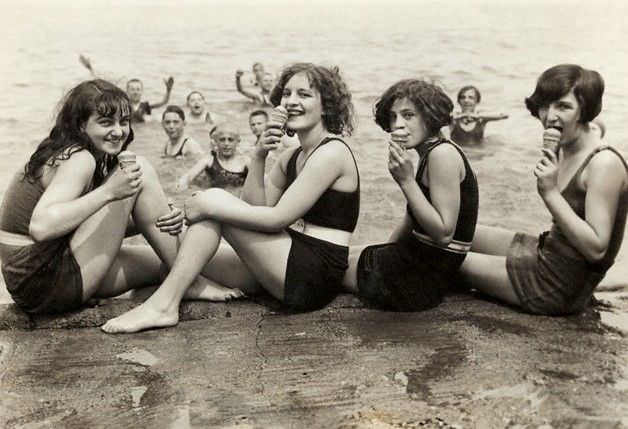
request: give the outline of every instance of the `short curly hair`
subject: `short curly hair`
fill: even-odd
[[[302,72],[308,77],[311,87],[317,90],[320,94],[323,114],[322,119],[327,130],[335,134],[350,135],[354,129],[354,108],[351,95],[340,75],[337,67],[330,68],[310,63],[297,63],[286,66],[281,72],[279,78],[270,95],[270,100],[273,106],[278,106],[281,102],[285,86],[292,77]]]
[[[418,111],[430,137],[438,133],[442,127],[450,124],[452,119],[451,112],[453,111],[454,105],[452,101],[438,85],[421,79],[405,79],[399,81],[386,90],[375,104],[374,113],[376,123],[386,132],[391,132],[390,119],[390,111],[395,100],[405,98],[412,102]]]
[[[546,107],[551,103],[558,100],[573,90],[574,95],[578,102],[581,110],[581,114],[578,122],[585,124],[595,119],[602,109],[602,98],[604,90],[604,82],[600,74],[593,70],[589,70],[574,64],[562,64],[550,68],[544,71],[539,78],[533,94],[525,100],[526,107],[534,117],[539,117],[539,109]]]

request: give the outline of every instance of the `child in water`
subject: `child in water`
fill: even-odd
[[[204,171],[210,179],[211,187],[239,187],[243,185],[248,173],[250,159],[238,153],[238,146],[240,142],[240,135],[238,130],[233,124],[220,124],[214,129],[210,135],[214,143],[215,148],[208,157],[202,159],[196,164],[183,176],[179,180],[177,189],[180,191],[187,189],[188,185],[199,175]]]
[[[186,99],[187,113],[187,124],[208,123],[213,123],[211,115],[205,103],[205,97],[201,92],[197,91],[193,91],[188,94]]]
[[[391,133],[388,143],[388,169],[406,199],[405,214],[402,221],[393,232],[388,243],[351,248],[348,268],[344,280],[345,287],[371,306],[394,311],[415,311],[427,309],[440,303],[471,245],[475,229],[478,209],[478,189],[475,175],[462,150],[441,135],[440,129],[450,123],[454,103],[439,87],[419,79],[406,79],[398,82],[385,91],[375,105],[375,121],[384,130]],[[419,157],[415,175],[413,158]]]
[[[259,80],[259,93],[250,92],[243,87],[241,80],[244,73],[242,70],[237,70],[235,77],[237,91],[245,96],[255,103],[264,106],[272,106],[270,99],[270,93],[274,84],[272,75],[264,72]]]
[[[461,111],[457,112],[453,115],[453,119],[450,125],[450,138],[455,142],[462,145],[467,144],[480,144],[484,136],[485,127],[488,122],[493,121],[507,119],[509,115],[502,113],[491,113],[480,111],[476,111],[476,107],[480,103],[481,95],[478,89],[474,86],[469,85],[461,88],[458,94],[458,102],[461,107]]]
[[[184,134],[186,122],[185,114],[181,108],[175,105],[168,105],[162,115],[162,126],[168,136],[168,140],[165,145],[163,157],[183,158],[189,155],[201,155],[204,153],[199,143],[192,138]]]

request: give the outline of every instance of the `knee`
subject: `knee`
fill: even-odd
[[[137,160],[136,161],[140,167],[140,171],[142,172],[142,177],[143,181],[149,180],[156,179],[158,180],[158,176],[156,171],[154,167],[145,157],[141,156],[137,156]]]

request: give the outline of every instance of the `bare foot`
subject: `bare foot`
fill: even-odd
[[[186,291],[184,295],[184,299],[189,300],[223,301],[229,301],[229,300],[243,297],[246,295],[239,289],[233,289],[225,287],[206,278],[200,275],[197,279]]]
[[[173,311],[161,311],[153,307],[149,302],[146,302],[121,315],[106,322],[101,328],[105,332],[113,334],[128,333],[138,332],[146,329],[167,327],[177,325],[179,318],[178,307]]]

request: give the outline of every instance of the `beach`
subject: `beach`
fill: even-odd
[[[72,365],[85,368],[82,377],[96,377],[99,364],[107,365],[120,389],[114,395],[129,413],[111,420],[113,426],[178,427],[242,426],[259,427],[301,427],[299,420],[311,427],[399,427],[404,422],[417,424],[442,407],[448,424],[471,427],[619,427],[627,424],[626,335],[628,331],[628,239],[624,241],[616,262],[596,291],[596,297],[609,305],[588,309],[584,315],[562,319],[526,316],[504,306],[457,294],[440,308],[418,315],[400,315],[366,310],[345,296],[328,310],[297,316],[280,316],[266,303],[194,304],[192,315],[178,327],[120,338],[105,336],[94,327],[105,317],[131,305],[123,300],[54,322],[15,314],[3,284],[1,293],[0,372],[4,394],[0,425],[18,427],[105,425],[103,421],[78,419],[82,405],[103,417],[120,403],[97,404],[79,399],[97,386],[86,382],[71,389]],[[284,1],[184,2],[86,2],[80,6],[68,1],[10,3],[2,0],[7,24],[0,31],[1,68],[0,105],[0,196],[4,192],[17,166],[24,162],[50,129],[56,105],[66,91],[91,75],[78,62],[79,53],[89,57],[97,73],[123,87],[128,79],[140,78],[144,85],[144,98],[156,103],[164,96],[163,78],[172,75],[175,81],[170,103],[184,106],[187,93],[201,89],[214,119],[237,122],[243,137],[243,150],[253,141],[246,118],[254,106],[235,91],[234,74],[258,61],[273,73],[292,61],[309,61],[338,66],[350,88],[357,113],[356,131],[350,140],[361,172],[361,213],[352,241],[355,245],[385,241],[404,212],[404,198],[386,167],[386,135],[374,124],[372,112],[376,97],[396,79],[423,76],[441,83],[454,101],[459,87],[470,83],[482,90],[481,108],[506,112],[509,119],[488,124],[484,144],[464,149],[478,177],[480,192],[479,222],[539,235],[552,221],[537,192],[533,167],[540,154],[542,128],[523,106],[542,70],[558,63],[575,63],[599,71],[607,84],[601,116],[607,127],[606,141],[628,155],[628,88],[627,5],[621,2],[563,1],[379,2]],[[156,109],[150,122],[134,125],[135,140],[129,149],[147,157],[157,169],[166,192],[178,206],[199,187],[176,192],[176,179],[191,166],[190,161],[161,158],[166,137],[159,122],[163,109]],[[344,372],[321,386],[334,400],[316,402],[317,393],[289,394],[288,384],[303,393],[313,386],[311,377],[276,379],[273,398],[246,385],[271,379],[285,368],[323,371],[328,360],[344,363]],[[210,366],[176,365],[187,357],[160,354],[159,340],[175,354],[184,349],[179,334],[200,348],[193,359],[224,359],[220,383],[236,380],[234,389],[195,382],[188,393],[183,372],[200,377],[215,370]],[[150,366],[115,357],[134,349],[148,350],[168,383],[136,382],[130,379]],[[327,329],[314,335],[337,341],[344,354],[325,347],[308,349],[308,325],[323,324]],[[434,356],[452,352],[457,363],[436,382],[425,374],[429,365],[445,369],[451,364]],[[70,405],[56,405],[57,414],[42,411],[57,385],[62,387]],[[66,367],[57,359],[40,364],[70,344],[81,351]],[[209,150],[208,127],[190,124],[186,132]],[[161,401],[135,404],[129,392],[140,385]],[[497,418],[484,421],[465,405],[489,411],[494,404]],[[441,333],[410,335],[405,345],[401,334],[410,326]],[[439,345],[440,336],[459,339],[456,353]],[[242,353],[243,374],[225,370]],[[352,367],[388,378],[376,380],[352,374]],[[46,350],[42,354],[21,356],[29,363],[18,365],[19,350]],[[225,346],[209,353],[202,331],[208,339]],[[515,399],[512,423],[503,398]],[[585,407],[584,395],[597,396],[595,406]],[[501,358],[484,356],[501,346],[505,351]],[[443,400],[433,399],[438,388],[448,391]],[[280,354],[295,346],[297,359]],[[229,347],[225,332],[240,339]],[[172,417],[181,409],[187,425]],[[60,367],[59,380],[45,380]],[[394,356],[395,364],[385,365],[387,352]],[[470,393],[475,382],[482,386],[477,395]],[[262,325],[267,337],[254,337]],[[283,419],[271,419],[272,413],[284,413]],[[456,380],[462,380],[456,400]],[[524,365],[513,364],[520,355]],[[18,407],[20,397],[29,405]],[[92,357],[101,352],[104,362]],[[268,349],[258,339],[266,338]]]

